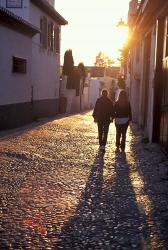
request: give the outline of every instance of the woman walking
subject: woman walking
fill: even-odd
[[[118,100],[115,102],[114,107],[114,114],[116,130],[116,146],[118,151],[120,147],[123,152],[125,151],[125,145],[127,129],[130,121],[132,120],[131,109],[129,101],[127,95],[126,91],[122,90],[119,95]]]

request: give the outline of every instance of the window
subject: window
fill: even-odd
[[[6,0],[6,8],[22,8],[22,0]]]
[[[59,26],[54,25],[52,22],[47,22],[47,18],[46,17],[42,17],[40,21],[40,28],[41,32],[40,35],[40,43],[42,47],[51,51],[54,51],[56,53],[60,53],[60,30]]]
[[[40,44],[41,44],[43,48],[47,48],[47,19],[46,17],[42,17],[40,21],[40,31],[41,29],[40,38]]]
[[[54,25],[51,21],[49,24],[48,22],[48,49],[52,51],[54,51]]]
[[[22,58],[16,57],[13,56],[13,60],[12,69],[13,73],[21,73],[25,74],[27,71],[27,60]]]
[[[60,53],[60,31],[59,27],[55,27],[54,30],[54,50],[56,53]]]

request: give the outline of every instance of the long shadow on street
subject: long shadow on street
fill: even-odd
[[[105,169],[103,155],[98,153],[93,164],[84,193],[81,197],[81,200],[76,210],[76,213],[64,227],[60,235],[57,244],[54,249],[110,249],[114,250],[121,249],[145,249],[145,243],[149,244],[148,227],[146,223],[146,218],[145,214],[140,214],[137,204],[136,196],[129,176],[129,171],[130,167],[127,161],[126,155],[121,153],[117,153],[115,159],[111,172],[111,181],[106,182],[104,178],[104,171]]]

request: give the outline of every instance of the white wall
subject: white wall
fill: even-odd
[[[41,48],[40,43],[40,38],[39,34],[38,34],[33,37],[32,42],[33,40],[32,49],[32,76],[34,91],[34,100],[49,99],[58,98],[59,96],[59,79],[60,75],[59,71],[60,67],[60,55],[48,50]],[[44,14],[41,10],[31,3],[30,6],[30,22],[34,25],[38,27],[40,27],[40,20],[41,16],[44,16]],[[47,18],[51,20],[48,16]]]
[[[88,87],[84,87],[82,98],[82,110],[86,110],[90,108],[89,101],[89,88]]]
[[[66,112],[68,114],[78,112],[89,109],[89,87],[84,87],[83,94],[82,93],[80,98],[80,95],[76,97],[76,90],[74,89],[66,89],[67,82],[67,78],[66,76],[62,76],[62,81],[60,94],[62,97],[66,97],[67,101],[67,105]],[[80,101],[81,103],[81,107],[80,106]],[[81,97],[81,101],[80,100]],[[80,107],[81,109],[80,111]]]
[[[142,66],[142,55],[141,57],[142,52],[142,48],[140,45],[139,61],[136,60],[136,52],[137,54],[136,47],[134,47],[131,51],[131,74],[129,79],[130,83],[128,85],[130,89],[130,99],[132,110],[132,121],[138,123],[140,118],[140,86],[142,78],[141,74]]]
[[[147,131],[150,142],[152,140],[153,124],[153,115],[154,97],[154,87],[153,82],[154,84],[155,65],[155,55],[156,37],[156,31],[155,27],[153,27],[151,39],[151,51],[150,66],[150,70],[149,87],[149,95],[148,108]]]
[[[97,79],[91,78],[89,81],[89,106],[93,108],[95,105],[96,101],[100,94],[100,81]]]
[[[43,51],[39,53],[39,47],[35,44],[33,44],[32,53],[32,81],[34,89],[34,99],[36,100],[58,98],[59,96],[59,75],[58,73],[59,61],[58,57],[52,56],[47,55],[47,52]]]
[[[1,105],[26,102],[30,101],[31,89],[31,59],[32,61],[31,54],[31,38],[28,37],[20,33],[14,31],[6,27],[0,26],[0,34],[3,34],[0,39],[1,40],[0,53],[2,60],[0,60],[0,105]],[[27,59],[27,73],[25,74],[16,73],[12,73],[12,56],[15,56]],[[25,46],[20,46],[23,45]]]
[[[31,64],[32,73],[31,77],[32,81],[31,83],[33,87],[33,99],[35,100],[50,99],[54,99],[59,97],[59,84],[60,84],[59,80],[60,72],[59,73],[60,65],[60,55],[50,51],[41,48],[40,43],[40,35],[36,34],[32,39],[31,46],[32,44],[32,66]],[[11,11],[27,20],[35,26],[40,28],[40,19],[45,15],[49,20],[53,20],[49,17],[36,6],[29,0],[23,0],[23,8],[19,9],[18,8],[14,9],[8,9]],[[0,0],[0,4],[6,8],[6,0]],[[50,1],[52,5],[55,1]],[[24,45],[22,49],[25,50],[25,45]],[[17,43],[19,44],[23,44],[25,43]],[[12,39],[8,41],[12,41]],[[17,46],[20,47],[22,46]]]

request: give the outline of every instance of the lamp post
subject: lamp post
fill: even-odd
[[[127,55],[128,47],[127,49],[128,41],[128,26],[127,22],[125,22],[121,17],[120,20],[117,22],[116,27],[119,28],[122,33],[125,34],[125,41],[124,41],[121,49],[120,50],[120,61],[121,65],[120,68],[120,72],[121,76],[125,78],[126,76],[127,68],[126,64],[127,66]],[[127,39],[126,37],[127,35]]]
[[[125,23],[122,19],[121,17],[116,26],[119,27],[128,27],[127,23]]]

